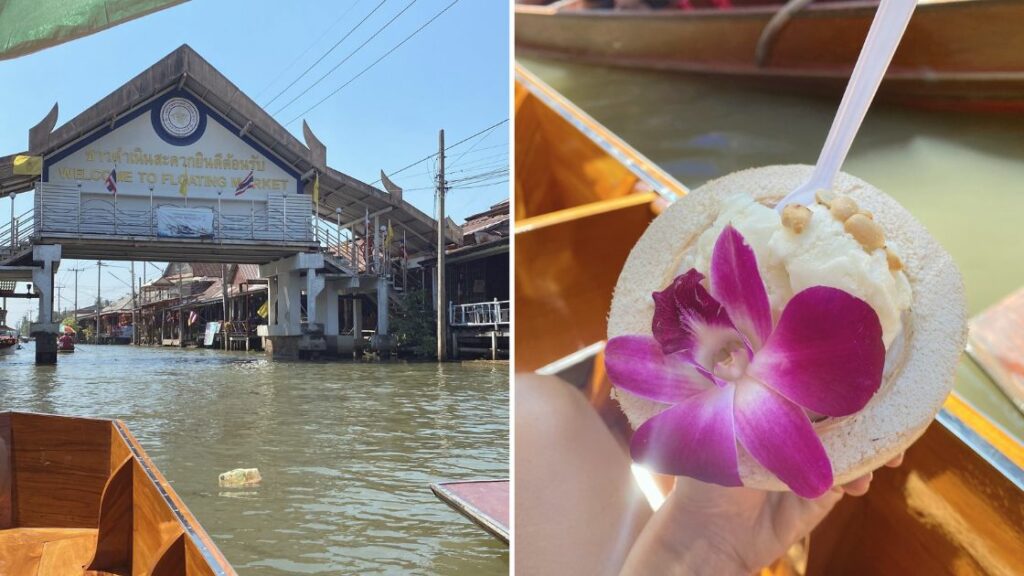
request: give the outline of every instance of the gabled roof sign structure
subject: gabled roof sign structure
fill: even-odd
[[[303,125],[305,146],[264,110],[189,46],[184,44],[89,108],[56,129],[58,110],[57,103],[42,121],[30,130],[28,150],[20,153],[49,158],[97,131],[115,124],[119,118],[172,91],[186,91],[224,118],[238,135],[254,141],[292,171],[301,175],[305,192],[310,194],[314,173],[320,174],[320,215],[335,222],[337,208],[341,208],[343,223],[353,222],[358,233],[363,234],[363,215],[378,215],[398,230],[405,230],[410,253],[431,253],[436,245],[436,223],[427,215],[402,199],[400,192],[393,195],[349,176],[326,165],[326,148],[314,135],[308,125]],[[33,189],[36,177],[12,174],[13,155],[0,158],[0,197]]]

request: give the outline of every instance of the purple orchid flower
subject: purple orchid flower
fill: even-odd
[[[833,417],[849,415],[863,408],[880,386],[886,354],[878,315],[867,303],[840,289],[818,286],[801,291],[789,301],[774,327],[766,289],[758,270],[755,253],[731,224],[724,229],[715,244],[710,265],[710,293],[703,285],[704,276],[694,268],[676,278],[666,290],[654,293],[653,336],[628,335],[609,339],[606,349],[606,367],[613,385],[632,394],[671,406],[638,427],[631,442],[632,459],[660,473],[688,476],[726,486],[740,486],[737,443],[801,497],[818,497],[833,485],[831,464],[806,411]]]

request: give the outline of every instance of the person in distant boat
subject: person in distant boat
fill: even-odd
[[[73,348],[74,344],[74,340],[68,333],[64,333],[58,340],[58,343],[61,349],[66,349]]]
[[[517,573],[536,575],[661,575],[713,576],[750,575],[773,562],[820,523],[844,495],[859,496],[867,493],[873,475],[866,475],[810,501],[789,492],[767,492],[746,487],[726,488],[680,476],[660,508],[654,513],[633,478],[628,450],[615,438],[581,392],[557,378],[517,374],[515,380],[516,560]],[[886,466],[899,466],[902,454]]]

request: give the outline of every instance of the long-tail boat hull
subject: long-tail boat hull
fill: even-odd
[[[121,421],[0,411],[0,574],[35,576],[107,575],[128,576],[223,576],[236,573]]]
[[[582,0],[563,0],[546,6],[516,5],[515,36],[517,54],[546,56],[617,66],[687,72],[756,80],[760,86],[839,94],[846,85],[878,4],[869,0],[812,3],[781,22],[772,22],[782,3],[742,5],[729,9],[635,11],[584,8]],[[1024,110],[1024,34],[1019,33],[1024,17],[1024,3],[1014,0],[921,0],[879,91],[879,98],[921,106],[997,110]]]
[[[685,194],[685,189],[525,70],[516,69],[516,229],[516,367],[562,377],[579,388],[625,448],[632,431],[611,396],[602,356],[611,293],[624,260],[648,223],[674,195]],[[954,393],[921,439],[908,450],[902,467],[877,471],[869,494],[861,498],[846,498],[812,534],[797,563],[788,558],[765,570],[762,575],[945,574],[1024,573],[1024,559],[1019,550],[1024,538],[1024,447]]]

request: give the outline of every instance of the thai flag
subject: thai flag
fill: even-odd
[[[248,190],[254,188],[254,179],[253,172],[251,169],[246,177],[240,181],[236,188],[235,192],[235,196],[241,195]]]
[[[112,194],[116,196],[117,192],[117,179],[116,166],[110,172],[107,177],[105,181],[106,187]]]

